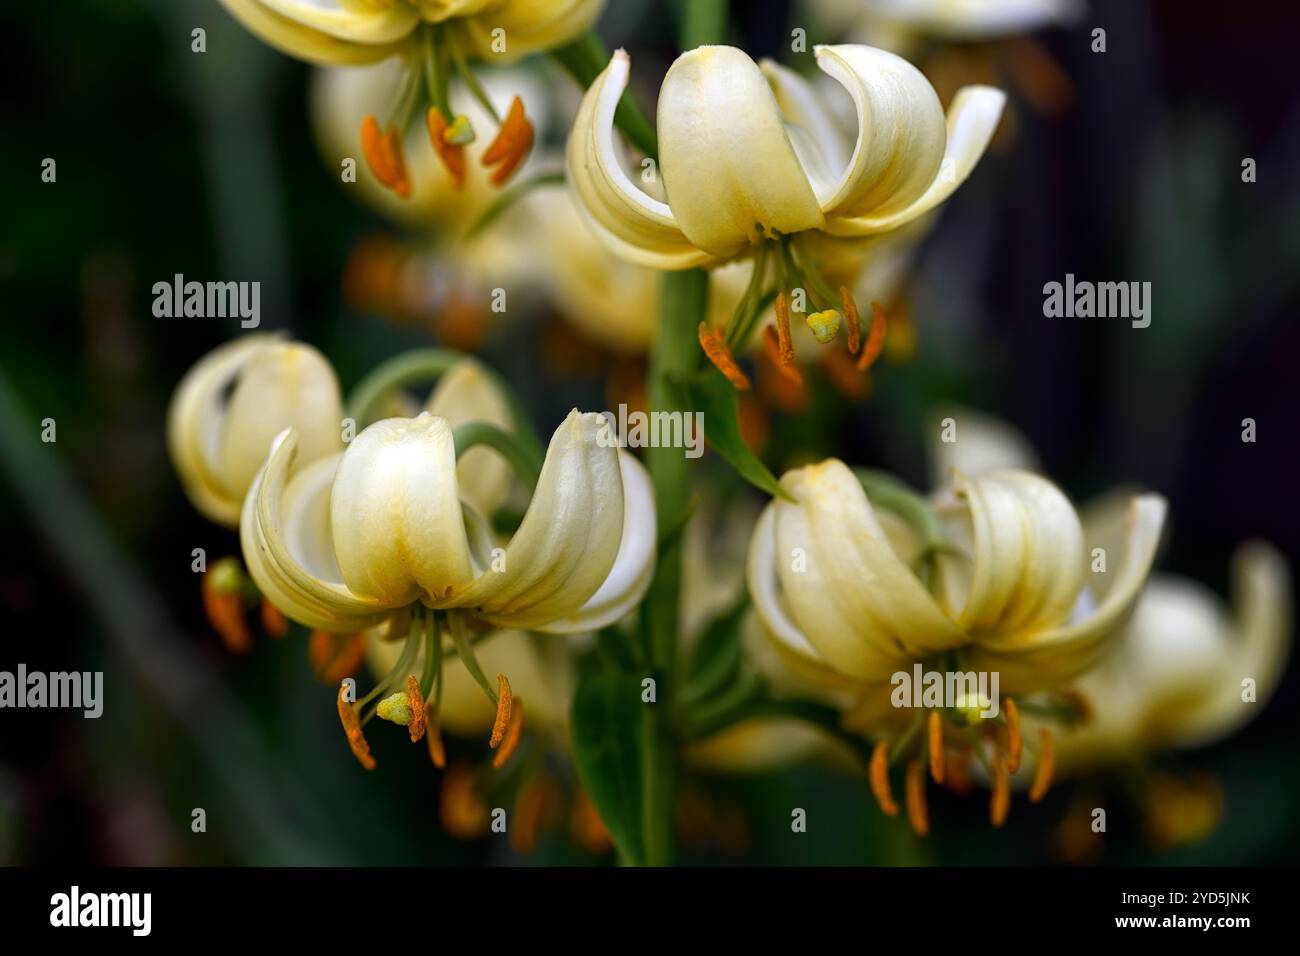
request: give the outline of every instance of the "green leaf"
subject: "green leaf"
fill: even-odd
[[[735,607],[710,621],[697,643],[691,659],[686,686],[683,690],[683,702],[689,705],[703,701],[734,681],[739,672],[742,658],[741,624],[749,604],[747,596],[743,596]]]
[[[660,864],[671,854],[671,833],[664,834],[657,820],[658,803],[664,791],[671,795],[672,747],[655,713],[656,704],[642,703],[642,678],[635,674],[605,674],[591,677],[580,685],[574,697],[572,720],[575,757],[579,776],[625,863],[633,865]]]
[[[687,385],[692,407],[704,415],[705,435],[708,442],[745,480],[766,493],[794,501],[771,472],[745,444],[739,429],[734,388],[717,369],[710,367],[700,374],[691,378]]]

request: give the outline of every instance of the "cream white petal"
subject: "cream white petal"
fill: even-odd
[[[454,15],[465,18],[458,24],[471,49],[477,56],[492,62],[508,63],[534,52],[549,49],[567,42],[594,24],[604,6],[606,0],[510,0],[504,3],[477,2],[443,5],[455,9]],[[496,29],[504,30],[505,49],[494,43]],[[474,16],[469,13],[476,7],[481,9]]]
[[[297,468],[342,449],[342,402],[338,381],[330,364],[316,349],[300,343],[272,342],[251,353],[240,370],[233,390],[219,413],[221,420],[214,470],[230,498],[241,499],[265,460],[272,441],[286,427],[295,427],[297,442],[296,460]]]
[[[384,419],[369,426],[353,439],[341,461],[332,488],[331,517],[335,549],[343,579],[354,593],[387,605],[404,605],[422,596],[439,601],[469,585],[473,572],[456,477],[455,452],[451,428],[445,420],[424,412],[414,419]]]
[[[948,198],[969,176],[983,154],[1000,120],[1005,101],[1005,94],[995,88],[983,86],[970,86],[959,90],[948,110],[946,146],[936,175],[922,194],[908,205],[898,209],[864,213],[858,216],[828,214],[826,231],[841,236],[861,236],[895,229],[933,209]]]
[[[705,46],[681,54],[668,71],[661,87],[657,115],[661,170],[671,209],[682,232],[693,244],[719,258],[729,258],[762,238],[820,228],[825,222],[816,197],[787,134],[775,96],[757,64],[742,51],[728,46]]]
[[[786,473],[781,482],[798,503],[775,500],[775,564],[786,603],[799,629],[827,662],[844,673],[865,680],[882,680],[913,657],[962,644],[966,638],[945,614],[910,569],[893,550],[858,480],[842,462],[830,460]]]
[[[858,132],[853,152],[837,183],[817,198],[828,217],[891,216],[915,203],[937,178],[945,152],[946,134],[943,110],[933,86],[914,65],[890,52],[862,45],[817,46],[817,65],[845,88],[853,100],[857,114]]]
[[[347,3],[342,0],[255,0],[270,11],[292,21],[339,39],[364,44],[388,44],[406,37],[419,22],[419,15],[410,5],[401,2],[382,4]]]
[[[1018,634],[1002,638],[999,647],[976,645],[969,649],[967,661],[976,670],[1000,671],[1002,691],[1012,693],[1063,685],[1095,665],[1132,612],[1154,561],[1167,509],[1166,501],[1158,495],[1146,494],[1134,498],[1130,503],[1124,554],[1111,586],[1092,614],[1085,619],[1032,635],[1026,642],[1018,642]],[[985,644],[998,639],[985,636]]]
[[[320,65],[346,66],[373,63],[392,56],[402,48],[414,24],[414,12],[397,4],[389,14],[346,14],[305,3],[301,0],[220,0],[221,4],[247,29],[264,42],[295,58]],[[331,26],[328,31],[321,23]]]
[[[692,245],[684,235],[668,205],[652,197],[633,182],[621,164],[613,132],[615,111],[629,79],[630,61],[625,51],[619,50],[583,96],[566,148],[566,174],[583,210],[617,254],[640,265],[663,269],[686,269],[709,263],[714,257]]]
[[[866,0],[865,4],[854,0],[855,5],[868,16],[877,17],[945,38],[971,41],[998,38],[1021,33],[1029,33],[1052,24],[1065,23],[1080,15],[1085,6],[1078,0]]]
[[[279,337],[272,334],[256,333],[237,338],[209,352],[185,373],[177,387],[169,404],[166,420],[166,438],[169,455],[191,503],[209,520],[231,527],[238,525],[243,495],[228,495],[216,471],[215,465],[220,438],[224,397],[231,384],[252,355]]]
[[[985,640],[990,646],[1007,647],[1033,640],[1032,634],[1066,623],[1083,584],[1084,556],[1083,530],[1073,506],[1055,484],[1026,471],[1002,470],[971,478],[956,474],[955,493],[968,504],[974,549],[969,592],[958,618],[959,625],[976,640]]]
[[[781,113],[787,125],[803,130],[817,155],[816,162],[822,164],[837,180],[848,163],[852,146],[843,133],[835,118],[815,88],[798,73],[772,60],[766,59],[759,62],[760,68],[769,82]],[[808,171],[809,163],[800,152],[801,162]],[[816,191],[820,199],[822,191],[819,187]]]
[[[442,376],[425,406],[426,411],[445,420],[452,429],[473,422],[483,422],[510,432],[514,426],[509,401],[495,377],[475,359],[464,359]],[[489,448],[471,448],[458,458],[456,470],[461,499],[482,514],[489,517],[501,507],[510,493],[513,473],[510,466],[500,454]]]
[[[608,425],[604,416],[574,410],[553,434],[533,498],[518,530],[505,549],[503,570],[488,569],[445,605],[475,608],[484,619],[503,627],[537,628],[574,615],[599,589],[613,567],[623,536],[623,480],[616,446],[603,444],[598,434]]]
[[[298,442],[293,429],[287,429],[274,444],[262,471],[257,475],[244,503],[240,526],[241,547],[248,571],[264,596],[290,618],[309,627],[341,632],[357,631],[380,623],[393,607],[354,595],[344,584],[319,576],[334,571],[328,555],[319,550],[325,543],[318,534],[314,539],[306,530],[309,524],[319,518],[319,505],[312,504],[329,484],[335,461],[326,458],[305,469],[292,481],[288,478]],[[286,501],[291,505],[292,524],[286,519]],[[294,549],[310,549],[310,553],[294,554]]]
[[[634,456],[621,450],[619,456],[623,487],[624,516],[621,542],[612,568],[596,593],[571,617],[540,626],[536,629],[549,633],[574,633],[598,630],[621,620],[643,600],[653,575],[655,560],[657,525],[653,488],[648,472]]]

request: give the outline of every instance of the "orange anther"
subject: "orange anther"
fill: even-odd
[[[215,567],[204,573],[201,583],[202,606],[208,621],[232,653],[248,653],[252,646],[252,640],[244,617],[241,597],[238,589],[227,589],[218,586],[219,576],[214,576]]]
[[[418,742],[424,735],[426,731],[426,717],[424,705],[424,694],[417,679],[413,675],[408,675],[406,687],[407,691],[408,705],[411,715],[408,725],[408,729],[411,743]]]
[[[763,341],[769,360],[784,380],[792,386],[802,388],[804,384],[803,377],[797,367],[786,362],[781,354],[779,340],[779,331],[771,325],[766,325],[763,331]]]
[[[859,348],[860,340],[860,321],[856,303],[849,291],[844,285],[839,288],[848,331],[848,350],[850,354],[856,354]]]
[[[1003,707],[1005,715],[1008,740],[1008,771],[1013,774],[1017,772],[1021,761],[1023,746],[1020,717],[1016,703],[1012,698],[1008,697],[1003,699]]]
[[[943,743],[942,715],[937,711],[931,711],[928,718],[928,741],[929,763],[931,775],[936,784],[943,784],[945,777],[945,757]]]
[[[1034,777],[1028,794],[1030,802],[1037,803],[1045,796],[1049,789],[1053,779],[1055,747],[1054,738],[1050,731],[1046,728],[1040,728],[1040,750]]]
[[[790,326],[789,311],[784,292],[778,292],[775,303],[775,310],[779,351],[779,357],[781,364],[788,366],[793,364],[793,347]]]
[[[281,611],[263,597],[261,603],[260,618],[263,629],[270,636],[277,639],[285,637],[289,631],[289,623]]]
[[[426,115],[427,128],[433,148],[451,177],[455,188],[460,189],[464,185],[466,173],[464,145],[448,142],[445,137],[449,124],[438,107],[430,107]]]
[[[425,736],[431,760],[434,766],[441,769],[446,766],[446,757],[445,750],[441,736],[439,722],[436,716],[427,717],[427,727]]]
[[[928,811],[925,795],[925,771],[923,763],[918,759],[910,762],[907,768],[905,778],[905,797],[908,820],[914,831],[920,836],[928,835]]]
[[[513,697],[510,685],[504,674],[498,674],[498,695],[496,715],[490,738],[490,747],[494,749],[501,743],[510,723]]]
[[[875,744],[869,764],[869,779],[872,792],[882,811],[888,816],[895,816],[898,812],[898,806],[894,801],[890,787],[888,773],[888,742],[883,740]]]
[[[724,374],[737,390],[748,390],[751,382],[737,364],[720,336],[703,321],[698,326],[698,336],[701,347],[715,367]]]
[[[879,356],[883,348],[887,322],[885,312],[878,302],[872,302],[872,322],[867,339],[857,363],[857,367],[860,371],[868,369]]]
[[[515,700],[512,709],[513,716],[499,748],[493,759],[492,764],[494,768],[499,769],[506,764],[517,748],[521,738],[524,721],[524,708],[521,700]]]
[[[1009,813],[1011,796],[1010,785],[1010,777],[1005,756],[1000,753],[995,760],[993,788],[990,800],[990,819],[993,826],[999,829],[1005,822]]]
[[[480,161],[485,167],[498,166],[490,178],[493,184],[499,186],[505,183],[529,154],[533,145],[535,134],[533,124],[528,120],[521,98],[515,95],[510,109],[495,138],[482,155]]]
[[[353,754],[365,769],[372,770],[377,766],[372,756],[367,742],[364,737],[356,707],[345,699],[347,687],[343,684],[339,689],[337,700],[338,713]]]

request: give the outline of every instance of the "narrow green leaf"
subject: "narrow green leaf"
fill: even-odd
[[[745,595],[734,607],[709,622],[694,649],[682,698],[688,706],[711,697],[724,687],[733,682],[739,672],[742,658],[741,625],[749,602]]]
[[[691,378],[687,385],[692,407],[704,415],[705,436],[709,444],[746,480],[766,493],[794,501],[771,472],[745,444],[739,429],[735,391],[729,382],[717,369],[710,367],[700,374]]]

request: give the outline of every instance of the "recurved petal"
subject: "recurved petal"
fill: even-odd
[[[895,229],[930,211],[948,198],[969,176],[983,154],[1000,120],[1006,94],[994,88],[985,86],[970,86],[959,90],[948,110],[946,144],[938,170],[922,194],[903,207],[887,207],[858,214],[828,214],[826,231],[841,236],[861,236]]]
[[[940,608],[906,564],[896,555],[859,482],[842,462],[832,459],[786,473],[781,482],[797,502],[774,501],[775,567],[791,620],[831,667],[865,681],[882,681],[902,665],[927,653],[960,645],[967,639]]]
[[[418,20],[416,12],[407,4],[397,3],[380,12],[356,12],[330,0],[219,0],[231,15],[261,40],[291,56],[314,64],[342,66],[373,63],[393,55],[408,37]]]
[[[298,468],[341,449],[342,407],[339,385],[331,365],[316,349],[300,343],[272,342],[252,352],[239,371],[233,392],[218,415],[221,419],[219,442],[213,469],[229,497],[241,499],[266,458],[272,441],[286,426],[295,428],[297,443],[295,463]]]
[[[923,195],[938,175],[945,153],[946,133],[942,106],[932,85],[919,70],[903,58],[884,50],[857,44],[816,47],[817,66],[843,86],[854,102],[859,130],[852,154],[837,179],[816,197],[828,217],[889,216],[910,206]]]
[[[1095,665],[1109,645],[1109,641],[1129,618],[1153,564],[1167,509],[1166,501],[1159,495],[1143,494],[1132,499],[1127,520],[1124,555],[1107,592],[1094,609],[1081,620],[1034,634],[1017,646],[993,647],[986,642],[969,648],[968,661],[975,669],[1001,672],[1001,690],[1010,693],[1025,692],[1062,686]]]
[[[467,9],[474,6],[487,7],[487,13],[468,17],[461,24],[475,54],[481,58],[494,62],[509,63],[531,53],[552,48],[571,40],[594,23],[604,6],[605,0],[510,0],[503,4],[472,3],[461,5]],[[499,28],[504,30],[505,48],[494,44],[493,31]]]
[[[624,507],[623,482],[617,448],[597,436],[609,426],[604,416],[574,410],[553,434],[533,498],[517,532],[504,550],[504,566],[487,568],[468,588],[444,602],[443,606],[477,608],[482,617],[500,626],[535,629],[572,616],[597,593],[613,567],[623,536]]]
[[[1037,632],[1066,623],[1082,587],[1085,557],[1082,526],[1071,503],[1057,487],[1045,479],[1025,471],[998,470],[973,478],[957,472],[954,494],[967,505],[974,552],[968,594],[957,621],[965,631],[988,646],[1003,648],[1026,644]]]
[[[462,425],[477,421],[493,425],[507,431],[513,429],[513,420],[508,400],[494,376],[476,360],[464,359],[442,376],[424,408],[431,414],[443,418],[453,430]],[[501,455],[487,448],[472,448],[458,458],[456,472],[461,499],[489,518],[505,501],[510,492],[512,473],[509,465]]]
[[[166,421],[166,436],[169,455],[188,497],[197,509],[208,519],[228,527],[238,525],[243,496],[228,494],[215,469],[216,452],[219,446],[225,394],[251,356],[277,339],[274,334],[254,333],[233,340],[208,353],[187,372],[178,385],[169,405]]]
[[[628,82],[630,61],[625,51],[619,50],[583,96],[566,149],[567,178],[575,192],[579,205],[612,251],[631,262],[655,268],[673,270],[691,268],[711,262],[713,256],[693,246],[684,235],[668,205],[651,196],[634,184],[621,163],[613,131],[615,110]]]
[[[415,418],[390,418],[371,424],[352,440],[341,461],[332,488],[331,517],[335,550],[343,580],[354,593],[389,606],[402,606],[422,596],[432,602],[443,600],[470,583],[473,573],[464,518],[459,500],[453,434],[446,420],[425,412]]]
[[[973,477],[998,469],[1017,469],[1030,472],[1040,472],[1040,463],[1033,448],[1020,432],[1008,423],[996,417],[970,408],[950,407],[939,412],[932,420],[930,433],[933,437],[930,447],[930,471],[934,488],[946,484],[955,470]],[[953,429],[950,434],[946,427],[949,423]]]
[[[287,429],[275,442],[264,467],[257,475],[244,502],[240,528],[241,548],[250,574],[265,597],[289,618],[310,627],[338,632],[354,631],[373,626],[385,618],[391,608],[376,601],[358,597],[337,579],[337,569],[321,524],[338,456],[321,459],[288,478],[298,442],[293,429]]]
[[[657,533],[657,522],[653,489],[648,472],[634,456],[624,451],[619,451],[619,458],[623,487],[623,522],[622,537],[613,566],[595,594],[573,616],[536,628],[547,633],[577,633],[597,630],[620,621],[643,599],[653,576]]]
[[[662,174],[671,209],[683,233],[694,245],[719,258],[731,257],[762,238],[820,228],[825,222],[814,191],[790,141],[771,87],[756,63],[742,51],[728,46],[705,46],[682,54],[667,71],[660,93],[657,116]]]

